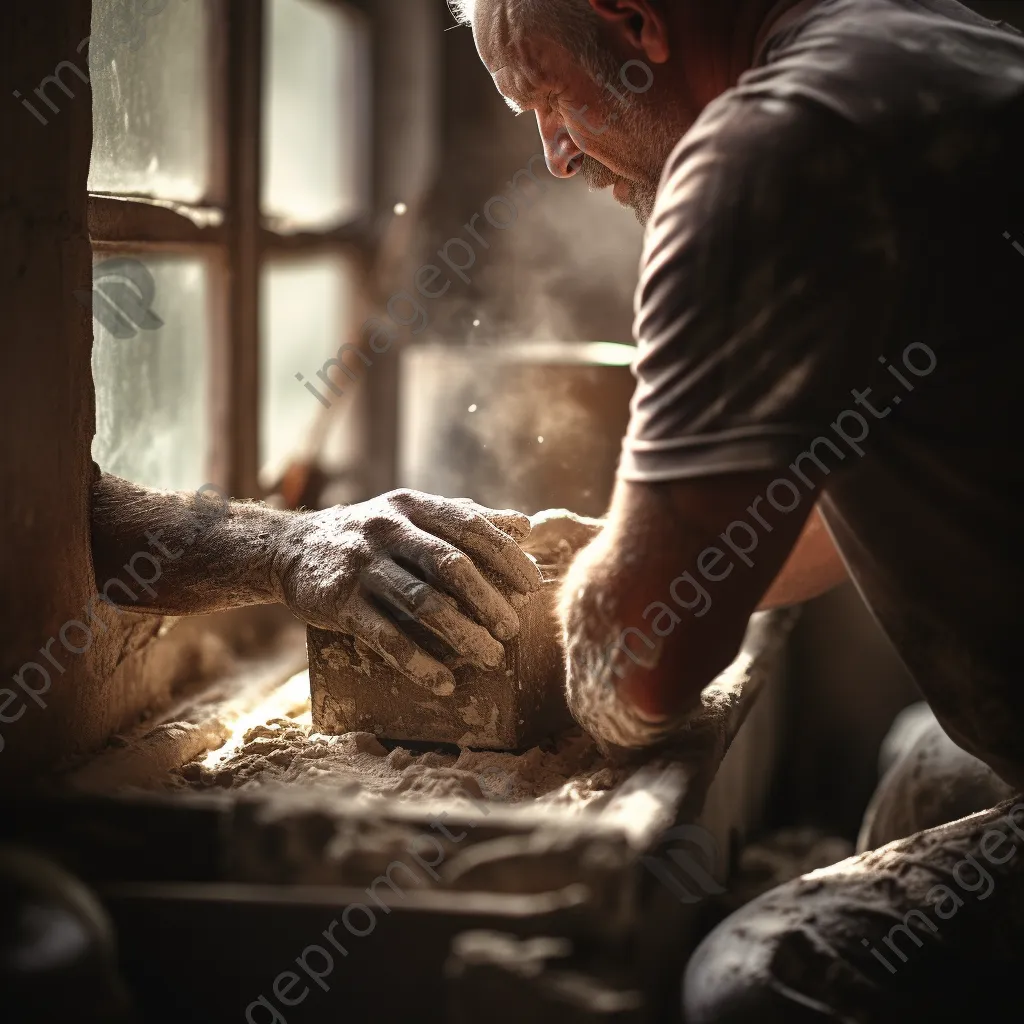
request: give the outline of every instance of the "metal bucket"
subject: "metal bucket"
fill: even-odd
[[[593,342],[544,342],[472,347],[437,344],[415,345],[402,352],[400,376],[399,485],[453,497],[470,497],[485,505],[532,513],[548,508],[564,507],[583,515],[600,516],[607,510],[634,385],[630,367],[635,350],[628,345]]]

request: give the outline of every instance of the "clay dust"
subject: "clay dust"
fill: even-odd
[[[529,801],[583,810],[607,795],[624,777],[622,769],[610,765],[590,738],[576,729],[551,743],[518,754],[466,749],[417,751],[384,743],[367,731],[328,735],[313,732],[308,704],[250,726],[235,742],[181,768],[175,784],[202,789],[252,790],[259,787],[280,785],[325,788],[335,794],[367,801],[380,800],[466,802],[485,800],[515,804]]]

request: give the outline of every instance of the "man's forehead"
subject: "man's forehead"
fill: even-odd
[[[537,90],[530,68],[533,63],[529,37],[517,32],[509,16],[507,0],[477,0],[474,12],[473,28],[477,48],[482,61],[491,75],[496,87],[511,108],[518,114],[529,107]]]
[[[473,15],[473,31],[478,51],[483,62],[493,76],[506,65],[514,42],[511,22],[507,8],[506,0],[476,0]]]

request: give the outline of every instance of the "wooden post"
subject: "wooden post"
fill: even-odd
[[[101,644],[77,627],[93,593],[89,517],[94,402],[91,381],[91,316],[73,293],[91,288],[91,255],[87,227],[87,184],[92,132],[91,96],[86,59],[91,5],[77,0],[54,0],[46,4],[9,3],[0,8],[0,132],[8,156],[0,162],[0,300],[3,316],[0,356],[3,429],[0,445],[0,685],[0,779],[26,782],[26,775],[104,728],[95,668],[102,660]]]

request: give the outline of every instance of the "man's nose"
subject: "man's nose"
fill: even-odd
[[[573,139],[559,116],[545,117],[538,111],[537,116],[539,131],[543,142],[546,163],[551,175],[561,178],[569,178],[579,172],[584,153]]]

